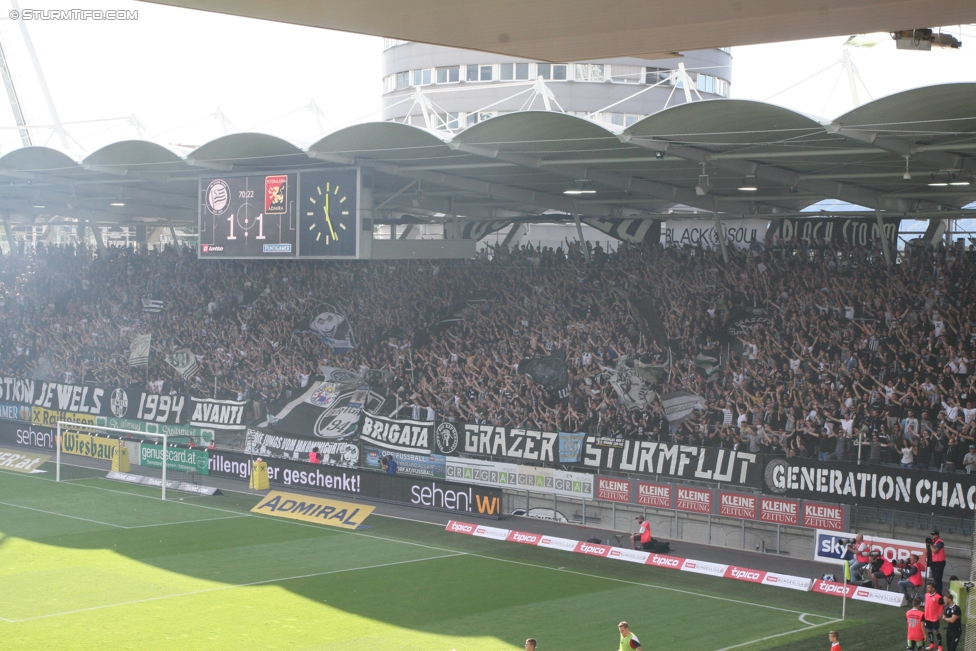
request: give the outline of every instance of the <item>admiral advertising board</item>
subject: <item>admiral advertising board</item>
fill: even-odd
[[[272,458],[267,460],[269,481],[272,485],[322,492],[355,496],[433,509],[499,518],[501,512],[501,490],[495,487],[464,485],[450,482],[372,472],[368,471],[316,465],[289,460]],[[220,452],[209,455],[209,475],[248,480],[255,457],[239,453]]]

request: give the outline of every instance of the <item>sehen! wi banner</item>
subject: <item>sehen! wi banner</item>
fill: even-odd
[[[584,444],[581,465],[588,470],[602,473],[608,471],[655,475],[681,479],[714,481],[735,485],[757,487],[761,485],[761,465],[759,456],[751,453],[712,447],[700,447],[627,439],[622,440],[622,447],[606,447],[599,445],[598,436],[588,435]]]
[[[835,462],[819,462],[813,459],[789,458],[767,458],[762,473],[762,490],[765,494],[905,511],[933,513],[969,518],[976,509],[976,476],[876,466],[857,465]]]

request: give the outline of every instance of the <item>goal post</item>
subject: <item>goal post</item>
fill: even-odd
[[[175,483],[196,483],[198,474],[207,472],[207,453],[197,448],[169,443],[169,435],[58,420],[56,436],[56,482],[69,481],[65,476],[70,475],[72,480],[102,478],[118,479],[131,483],[160,488],[161,499],[166,500],[168,487]]]

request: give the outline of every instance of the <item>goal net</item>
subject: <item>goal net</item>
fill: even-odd
[[[190,445],[171,443],[168,435],[58,421],[57,426],[56,465],[56,480],[60,482],[99,478],[115,480],[146,487],[152,492],[159,491],[162,499],[166,499],[168,491],[199,492],[193,489],[200,484],[200,475],[208,472],[208,452]]]

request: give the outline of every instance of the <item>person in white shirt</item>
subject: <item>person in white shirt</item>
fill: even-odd
[[[974,469],[976,469],[976,445],[970,445],[969,450],[963,459],[963,465],[965,468],[967,474],[973,474]]]

